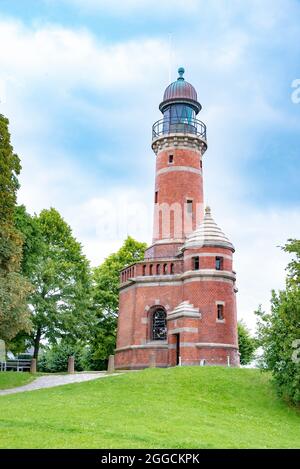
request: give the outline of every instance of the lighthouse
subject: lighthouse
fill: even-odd
[[[152,146],[156,159],[155,184],[153,197],[154,205],[153,237],[151,246],[147,249],[143,260],[125,268],[120,275],[120,295],[115,365],[117,369],[139,369],[151,366],[166,367],[179,365],[186,366],[214,365],[239,366],[236,306],[236,275],[233,269],[233,245],[214,220],[209,207],[203,207],[203,157],[207,149],[207,138],[206,125],[197,118],[201,108],[195,88],[184,79],[184,69],[179,67],[177,80],[167,87],[159,107],[163,117],[152,126]]]

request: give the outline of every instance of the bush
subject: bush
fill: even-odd
[[[261,362],[263,368],[271,371],[279,393],[283,398],[296,405],[300,406],[300,349],[299,345],[300,339],[300,240],[291,240],[284,246],[284,250],[295,255],[291,262],[287,266],[288,275],[286,281],[286,289],[282,291],[272,293],[271,308],[270,312],[266,313],[259,309],[256,313],[258,317],[258,340],[263,349],[263,356]]]
[[[54,345],[51,347],[44,349],[43,353],[39,356],[38,365],[38,371],[45,372],[66,372],[68,368],[68,359],[71,355],[75,357],[75,371],[83,371],[81,359],[82,349],[80,346],[67,343],[62,341],[58,344]]]
[[[300,361],[293,355],[297,356],[297,351],[293,344],[298,342],[300,338],[300,290],[296,289],[290,289],[286,291],[281,291],[277,294],[273,291],[271,310],[272,311],[268,314],[260,310],[255,313],[259,316],[258,329],[258,338],[263,349],[263,356],[261,362],[261,367],[272,372],[279,394],[286,400],[296,405],[300,406]]]
[[[108,360],[102,359],[100,359],[95,356],[95,352],[93,348],[91,346],[87,346],[82,350],[80,358],[81,366],[82,366],[84,370],[96,371],[101,370],[106,370],[107,368]]]
[[[240,361],[241,365],[246,365],[250,363],[254,358],[255,351],[257,347],[256,340],[251,336],[250,332],[246,326],[243,321],[238,321],[238,338],[240,357]]]

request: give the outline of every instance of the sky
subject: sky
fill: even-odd
[[[29,213],[39,213],[42,208],[56,207],[70,225],[92,264],[96,265],[121,246],[127,235],[151,244],[155,158],[151,148],[151,126],[161,115],[158,109],[165,87],[177,78],[177,67],[184,66],[186,80],[194,85],[203,108],[199,116],[207,125],[208,147],[203,163],[205,203],[211,206],[213,217],[235,246],[234,266],[237,273],[238,318],[244,320],[253,331],[255,324],[254,310],[261,304],[268,311],[271,290],[284,288],[285,267],[290,257],[279,248],[290,238],[299,237],[300,227],[299,161],[300,143],[300,0],[176,0],[25,0],[0,0],[0,112],[9,118],[13,144],[22,161],[18,202],[25,204]]]

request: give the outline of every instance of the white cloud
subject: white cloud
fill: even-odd
[[[150,82],[155,74],[153,67],[153,60],[162,69],[167,58],[167,52],[165,44],[159,40],[147,39],[140,41],[132,41],[111,45],[99,41],[85,29],[73,30],[58,26],[45,26],[32,30],[15,21],[1,20],[0,25],[0,40],[9,46],[2,47],[0,52],[2,80],[13,81],[14,86],[18,85],[25,92],[24,87],[33,86],[42,79],[48,87],[56,90],[58,94],[67,87],[69,91],[75,86],[84,85],[103,91],[117,87],[117,91],[133,87],[140,82]]]

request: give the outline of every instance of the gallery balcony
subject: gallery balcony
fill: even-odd
[[[186,119],[176,117],[174,118],[164,118],[159,120],[153,124],[152,131],[152,139],[153,141],[161,137],[166,136],[172,134],[186,134],[193,135],[197,137],[206,142],[206,125],[201,121],[194,118]]]

